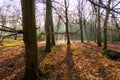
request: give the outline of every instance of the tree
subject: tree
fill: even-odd
[[[103,50],[107,49],[107,22],[109,18],[110,10],[110,8],[111,0],[109,0],[107,5],[108,9],[106,9],[106,14],[104,23],[103,27],[104,25],[104,46]]]
[[[80,5],[80,0],[78,0],[78,10],[79,22],[80,29],[81,39],[82,44],[83,42],[83,32],[82,19],[82,13],[80,7],[81,3]],[[84,9],[82,7],[83,7],[83,3],[82,1],[82,6],[81,6],[82,10]]]
[[[35,15],[35,5],[34,0],[21,0],[22,10],[22,19],[23,33],[23,37],[25,38],[23,38],[25,46],[25,67],[24,80],[36,80],[38,72],[39,65],[38,64],[38,50],[37,45],[36,30]]]
[[[52,5],[51,0],[46,0],[46,16],[45,23],[46,37],[46,52],[51,52],[51,44],[50,39],[51,41],[50,37],[51,39],[50,35],[50,31],[51,32],[50,30],[51,24],[51,16],[50,15],[52,11],[51,6],[52,6],[51,3]]]
[[[57,24],[57,28],[56,32],[59,32],[61,21],[60,23],[60,19],[59,17]],[[59,35],[57,33],[56,40],[59,40]]]
[[[89,2],[95,6],[98,6],[104,9],[106,9],[105,20],[104,21],[104,25],[103,23],[104,28],[103,32],[104,36],[103,35],[104,39],[104,46],[103,50],[107,49],[107,28],[109,16],[111,14],[113,17],[114,15],[114,19],[116,23],[116,27],[119,28],[117,25],[116,18],[115,20],[115,15],[112,13],[111,12],[111,11],[117,14],[120,14],[120,12],[116,10],[118,8],[114,8],[118,6],[120,2],[118,0],[117,2],[112,8],[111,6],[111,2],[115,0],[110,0],[104,1],[107,3],[105,4],[104,5],[103,1],[99,0],[100,4],[95,3],[93,0],[88,0]]]
[[[97,15],[98,21],[98,28],[97,37],[97,41],[98,47],[101,47],[102,46],[101,41],[101,24],[100,11],[100,7],[98,5],[98,12],[97,10],[98,14],[97,12],[98,17]]]
[[[0,6],[0,23],[1,25],[5,25],[6,23],[6,15],[7,14],[3,13],[4,12],[4,8],[3,11],[2,13],[2,9]],[[2,38],[3,32],[1,30],[0,35],[0,40]],[[3,26],[1,26],[1,29],[3,29]]]
[[[51,2],[50,3],[51,7],[50,5],[51,12],[50,16],[51,20],[51,45],[54,46],[55,45],[55,41],[54,30],[53,18],[52,9],[52,1],[50,0]]]
[[[70,39],[69,34],[69,30],[68,25],[69,27],[68,22],[69,22],[68,19],[68,9],[67,2],[68,1],[64,0],[65,8],[65,15],[66,23],[65,21],[66,30],[67,40],[67,44],[70,44]]]

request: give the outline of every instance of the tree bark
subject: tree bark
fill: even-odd
[[[100,7],[98,7],[98,30],[97,37],[97,41],[98,47],[101,47],[102,46],[101,41],[101,25],[100,12]]]
[[[51,40],[50,37],[51,39],[50,34],[51,30],[50,32],[51,22],[51,15],[50,17],[51,11],[51,0],[46,0],[46,17],[45,22],[46,36],[46,52],[51,52],[51,42],[50,42]]]
[[[110,6],[111,0],[109,0],[108,3],[108,7],[109,9],[106,9],[106,13],[104,25],[104,46],[103,50],[107,49],[107,22],[109,18],[110,11]]]
[[[81,41],[83,44],[83,32],[82,19],[82,14],[80,10],[80,0],[78,0],[78,12],[79,20],[80,32]],[[83,6],[82,5],[82,7],[83,7]]]
[[[51,2],[50,1],[51,11],[51,15],[50,13],[51,21],[51,45],[54,46],[55,44],[55,38],[54,34],[55,36],[54,31],[54,27],[53,20],[52,7],[52,1],[50,0]]]
[[[84,18],[84,24],[83,22],[85,34],[86,38],[86,41],[89,42],[87,30],[86,21]]]
[[[69,34],[68,21],[68,11],[67,2],[68,1],[64,0],[65,6],[65,10],[66,22],[65,21],[66,30],[67,42],[67,44],[70,44],[70,39]]]
[[[22,19],[23,33],[23,37],[25,38],[23,38],[25,46],[25,67],[24,80],[36,80],[37,78],[37,74],[39,66],[38,63],[38,52],[37,43],[36,30],[35,15],[35,4],[34,0],[21,0],[22,10],[22,17],[23,21]]]

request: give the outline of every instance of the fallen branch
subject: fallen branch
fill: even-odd
[[[23,32],[23,30],[7,30],[0,28],[0,31],[10,32],[13,33],[22,34]]]
[[[0,25],[1,26],[0,31],[11,32],[11,33],[22,34],[24,32],[21,30],[17,30],[13,28],[8,27],[3,25]]]
[[[6,38],[14,35],[18,35],[16,33],[15,34],[11,34],[3,37],[2,38],[0,41],[0,43]]]

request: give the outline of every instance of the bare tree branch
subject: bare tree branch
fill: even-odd
[[[95,6],[98,6],[103,8],[108,9],[111,11],[116,12],[114,13],[120,14],[120,12],[115,10],[114,8],[109,8],[108,6],[95,3],[93,0],[88,0],[89,2]]]
[[[17,30],[13,28],[8,27],[6,26],[0,25],[1,26],[3,27],[1,29],[0,27],[0,31],[11,32],[11,33],[22,34],[24,32],[21,30]]]

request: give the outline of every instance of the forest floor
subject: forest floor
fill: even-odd
[[[88,42],[80,43],[80,41],[73,41],[71,45],[67,45],[63,43],[65,42],[59,41],[58,41],[56,46],[52,47],[52,51],[50,53],[46,53],[44,52],[45,46],[45,42],[38,42],[39,48],[40,66],[41,71],[46,75],[44,76],[42,76],[42,80],[120,80],[120,60],[114,60],[107,58],[101,54],[102,50],[102,47],[97,47],[96,43],[95,42],[91,42],[87,43]],[[6,41],[6,44],[4,41],[4,43],[0,45],[0,80],[20,80],[23,78],[24,72],[24,49],[23,42],[21,41]],[[114,43],[112,43],[108,42],[109,49],[111,49],[120,52],[120,42]],[[8,44],[9,42],[9,46]]]

